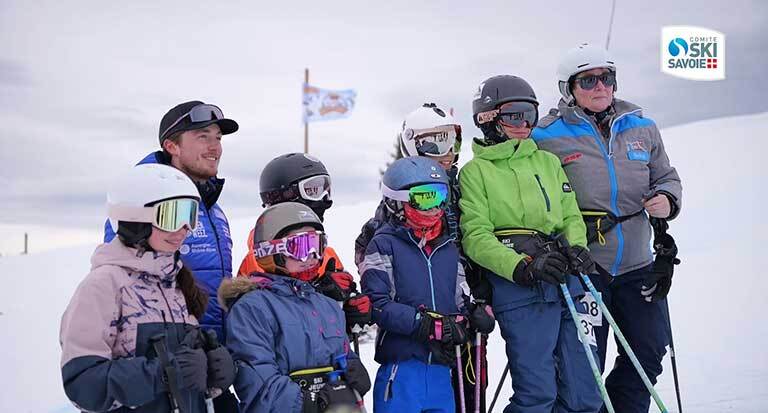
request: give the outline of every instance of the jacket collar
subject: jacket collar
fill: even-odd
[[[97,247],[91,259],[92,270],[102,266],[112,265],[121,267],[127,270],[131,276],[136,276],[141,280],[149,283],[160,282],[167,288],[175,288],[176,276],[182,265],[176,254],[168,253],[159,253],[152,251],[141,251],[135,248],[125,246],[116,236],[111,242],[103,244]]]
[[[519,140],[508,140],[502,143],[486,146],[483,142],[476,138],[473,141],[472,149],[475,157],[486,160],[496,160],[522,158],[532,155],[538,149],[534,141],[530,138]]]

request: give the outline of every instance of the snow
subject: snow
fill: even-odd
[[[766,239],[766,224],[757,215],[765,199],[761,187],[767,177],[759,158],[768,148],[764,136],[768,135],[768,112],[755,115],[709,120],[667,129],[662,133],[670,157],[683,179],[685,202],[682,215],[671,224],[671,232],[677,239],[683,264],[677,268],[670,299],[670,305],[685,411],[690,413],[741,412],[765,412],[768,401],[768,326],[763,317],[763,293],[768,290],[768,280],[760,270],[758,250]],[[59,359],[58,329],[61,315],[78,283],[89,270],[91,254],[96,245],[92,244],[24,255],[0,257],[0,280],[6,288],[0,289],[0,361],[4,373],[0,382],[0,411],[27,412],[74,412],[62,390]],[[376,200],[355,205],[338,204],[328,213],[326,225],[334,247],[348,268],[353,269],[353,243],[361,225],[374,212]],[[489,402],[506,361],[498,329],[491,335],[489,352],[491,385],[488,391]],[[236,268],[245,252],[245,240],[256,218],[231,220]],[[668,356],[657,389],[670,411],[677,411],[670,364]],[[372,343],[363,343],[360,351],[373,379],[376,371]],[[512,390],[507,379],[495,411],[501,411]],[[366,405],[372,406],[369,393]]]

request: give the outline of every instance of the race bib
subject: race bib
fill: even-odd
[[[599,327],[603,325],[603,315],[599,305],[596,299],[590,292],[586,292],[585,294],[579,301],[582,307],[582,317],[587,319],[591,324],[592,326]]]
[[[590,320],[587,315],[579,314],[579,327],[583,333],[589,345],[597,347],[597,343],[594,328],[595,327]],[[578,334],[579,340],[583,342],[581,333]]]

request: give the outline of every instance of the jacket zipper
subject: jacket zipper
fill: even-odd
[[[206,208],[206,214],[216,241],[217,249],[220,260],[222,275],[222,279],[224,278],[225,268],[222,251],[222,247],[220,244],[220,240],[217,232],[216,227],[211,216],[211,209]]]
[[[172,324],[175,326],[176,323],[173,314],[173,312],[165,294],[161,286],[161,282],[157,282],[157,285],[169,311],[169,316],[170,314]],[[167,324],[165,316],[164,311],[160,310],[163,316],[164,322],[166,325],[166,331],[168,330],[167,328]],[[181,341],[177,335],[176,339],[177,343],[180,343]],[[176,335],[175,330],[174,331],[174,335]]]
[[[547,211],[548,212],[552,211],[551,210],[550,200],[547,194],[545,189],[542,184],[539,174],[535,174],[535,177],[537,181],[542,193],[546,203]]]

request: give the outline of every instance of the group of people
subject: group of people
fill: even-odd
[[[472,140],[473,158],[459,171],[457,165],[462,139],[461,125],[441,107],[428,102],[407,115],[398,136],[403,157],[389,165],[381,180],[382,201],[355,241],[355,259],[361,287],[327,242],[324,214],[332,205],[331,178],[323,163],[308,154],[293,153],[276,157],[262,169],[259,192],[265,208],[248,237],[248,252],[233,278],[229,222],[217,202],[225,181],[217,176],[223,136],[238,131],[238,124],[213,105],[194,100],[174,107],[162,118],[159,131],[160,150],[149,155],[117,181],[108,194],[105,240],[92,255],[92,269],[76,290],[61,322],[62,372],[65,393],[82,411],[211,412],[351,412],[364,410],[363,396],[373,387],[373,412],[431,412],[486,411],[487,339],[498,321],[514,389],[505,413],[604,412],[606,408],[587,358],[587,348],[605,369],[608,325],[593,313],[595,345],[584,346],[562,291],[578,300],[578,313],[587,314],[596,306],[579,275],[589,276],[653,383],[659,375],[669,336],[666,296],[671,286],[672,268],[654,263],[649,219],[671,220],[681,211],[681,182],[666,154],[658,129],[634,104],[615,98],[617,66],[604,48],[581,44],[564,55],[557,70],[561,102],[540,120],[537,95],[525,79],[505,74],[482,81],[473,99],[473,120],[484,136]],[[604,385],[617,412],[648,412],[651,396],[622,348]],[[357,353],[357,332],[367,324],[376,324],[375,357],[379,371],[369,373]]]

